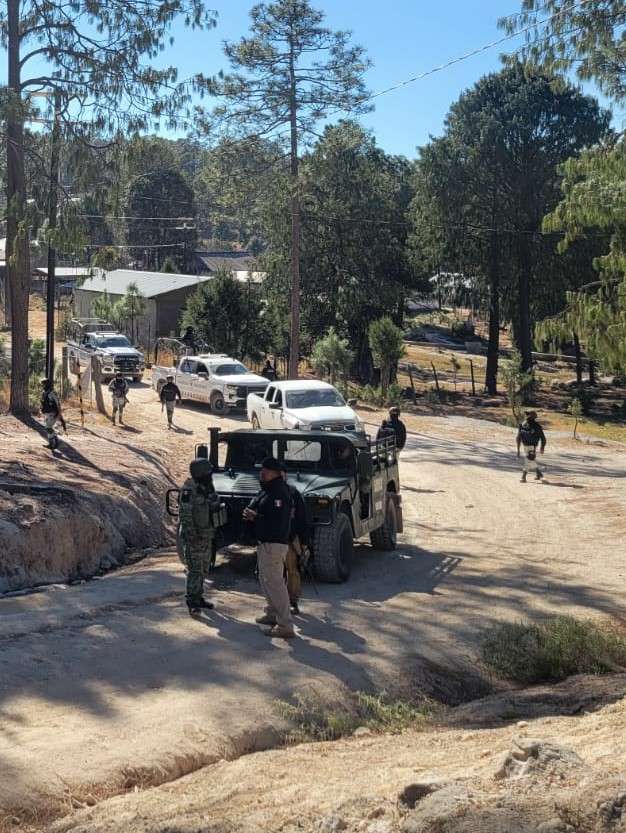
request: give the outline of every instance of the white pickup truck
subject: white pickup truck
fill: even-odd
[[[201,354],[197,356],[188,356],[181,358],[177,367],[169,368],[162,366],[152,366],[152,385],[159,395],[168,375],[173,375],[175,383],[181,391],[181,398],[208,404],[214,413],[223,413],[230,408],[238,408],[245,409],[247,398],[250,393],[264,393],[269,380],[249,371],[241,362],[222,354]]]
[[[248,417],[254,429],[299,429],[304,430],[363,431],[363,426],[354,410],[345,401],[339,392],[330,384],[316,380],[296,380],[270,383],[262,395],[251,393],[247,400]]]

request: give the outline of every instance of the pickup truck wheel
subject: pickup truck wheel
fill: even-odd
[[[254,413],[251,421],[252,429],[256,431],[260,429],[260,424],[258,418]]]
[[[210,407],[212,412],[219,414],[225,413],[226,409],[226,405],[225,401],[221,392],[217,391],[212,391],[210,398]]]
[[[370,532],[370,539],[372,546],[376,549],[387,551],[392,551],[396,548],[397,538],[397,523],[396,508],[392,498],[387,498],[384,523],[377,529]]]
[[[332,583],[341,583],[347,580],[351,572],[353,556],[353,539],[352,530],[348,516],[339,513],[332,525],[315,527],[313,535],[313,564],[316,577],[321,581]]]

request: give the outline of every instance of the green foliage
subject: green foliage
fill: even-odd
[[[136,325],[137,320],[145,313],[146,299],[139,290],[136,282],[130,282],[127,287],[124,296],[114,304],[111,313],[115,322],[125,322],[129,330],[131,341],[135,341],[137,336]]]
[[[163,262],[160,271],[164,273],[175,274],[177,271],[176,265],[173,259],[168,256]]]
[[[107,322],[114,323],[114,311],[115,303],[110,298],[105,289],[102,294],[96,297],[93,302],[92,309],[93,317],[100,319]]]
[[[221,271],[211,280],[203,283],[194,294],[189,297],[181,320],[182,328],[193,327],[199,337],[209,345],[211,350],[242,358],[247,356],[253,359],[259,359],[273,347],[271,334],[268,330],[264,307],[253,285],[246,285],[237,281],[229,271]]]
[[[331,704],[314,691],[295,694],[294,703],[279,701],[275,704],[276,711],[293,726],[287,740],[297,743],[335,740],[354,733],[358,727],[365,727],[375,732],[399,733],[406,729],[424,728],[430,719],[442,709],[433,702],[425,698],[416,703],[390,700],[385,694],[373,695],[362,692],[349,693],[341,703]]]
[[[504,363],[502,373],[505,382],[508,400],[517,425],[523,421],[523,406],[529,403],[536,385],[534,373],[522,370],[522,357],[518,351],[514,351],[510,360]]]
[[[54,374],[54,386],[56,391],[62,400],[67,400],[74,392],[74,387],[68,375],[64,374],[62,365],[60,363],[55,365]]]
[[[583,407],[580,399],[576,397],[571,402],[567,410],[574,419],[573,436],[575,440],[577,436],[577,432],[578,424],[582,421],[583,411]]]
[[[626,217],[624,210],[626,194],[626,140],[623,136],[615,142],[587,150],[579,157],[569,161],[561,168],[563,198],[554,211],[545,218],[544,227],[546,231],[564,231],[565,235],[559,247],[563,254],[590,230],[601,230],[607,233],[606,243],[602,254],[595,259],[594,264],[600,280],[589,282],[585,291],[567,293],[564,308],[558,315],[540,322],[535,331],[539,338],[557,345],[571,339],[571,334],[576,332],[586,352],[608,372],[621,373],[626,372]]]
[[[557,616],[539,624],[523,622],[498,624],[482,641],[482,656],[485,663],[494,673],[503,678],[526,684],[560,680],[575,674],[597,674],[613,672],[626,665],[626,639],[614,629],[591,621],[580,620],[567,616]]]
[[[40,376],[45,372],[46,346],[44,341],[40,339],[34,339],[31,343],[29,349],[29,373],[35,376]]]
[[[315,372],[329,376],[331,384],[335,384],[337,378],[346,373],[353,358],[353,353],[349,348],[347,339],[342,339],[332,326],[326,335],[315,343],[310,360]]]
[[[375,363],[381,368],[381,388],[384,396],[386,394],[390,381],[392,370],[405,353],[404,335],[401,329],[394,324],[389,316],[385,316],[372,322],[369,327],[368,333],[370,346]]]
[[[416,194],[411,211],[415,228],[410,244],[419,268],[472,276],[477,293],[490,297],[491,336],[490,353],[495,357],[501,320],[512,320],[519,349],[524,349],[525,365],[530,361],[531,323],[539,301],[553,313],[560,308],[566,289],[586,282],[592,257],[580,253],[568,262],[568,272],[554,248],[554,240],[540,235],[542,217],[559,201],[559,186],[555,168],[583,148],[598,141],[608,128],[610,116],[599,109],[597,102],[565,82],[557,88],[547,74],[518,64],[484,77],[452,106],[446,121],[445,134],[421,149],[416,180]],[[497,360],[488,362],[487,388],[495,392]]]
[[[402,386],[396,383],[389,384],[386,397],[387,404],[390,406],[394,405],[399,406],[403,403],[403,390]]]
[[[376,388],[370,385],[367,385],[357,388],[355,392],[358,400],[372,406],[379,407],[384,404],[384,396],[380,388]]]
[[[94,267],[102,269],[106,272],[114,269],[120,264],[120,257],[119,250],[111,246],[104,246],[99,248],[93,256],[91,262]]]
[[[626,83],[624,69],[624,26],[626,22],[626,11],[622,0],[587,0],[583,3],[573,3],[568,0],[522,0],[522,14],[502,18],[499,23],[502,28],[511,33],[527,27],[525,47],[522,51],[522,58],[534,64],[543,63],[550,71],[568,73],[573,69],[581,81],[595,81],[603,92],[619,101],[626,99]]]

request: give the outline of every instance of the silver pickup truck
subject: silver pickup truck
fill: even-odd
[[[201,354],[196,356],[186,356],[181,358],[177,366],[169,367],[155,365],[152,369],[152,386],[159,395],[168,375],[172,375],[181,392],[181,398],[207,404],[213,413],[223,413],[230,408],[245,409],[248,393],[263,393],[269,383],[267,379],[251,372],[240,362],[223,354]]]
[[[71,334],[67,342],[68,354],[71,372],[75,372],[78,366],[84,368],[95,354],[100,360],[102,379],[103,383],[109,380],[119,371],[126,377],[132,377],[134,382],[142,381],[145,364],[143,353],[134,347],[126,336],[118,332],[112,325],[98,319],[74,319],[71,323]]]

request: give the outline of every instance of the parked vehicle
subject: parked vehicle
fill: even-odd
[[[240,362],[223,354],[203,354],[196,356],[183,356],[176,367],[152,366],[152,385],[159,395],[168,375],[173,375],[176,384],[181,390],[181,398],[208,404],[214,413],[224,413],[230,408],[245,408],[248,395],[252,392],[263,393],[268,384],[268,380],[250,371]]]
[[[73,319],[70,323],[70,336],[67,342],[70,371],[75,373],[79,365],[83,368],[89,363],[94,355],[99,356],[103,383],[109,381],[118,371],[137,382],[142,380],[145,367],[144,354],[134,347],[126,336],[118,332],[114,326],[99,319]]]
[[[252,394],[248,397],[247,405],[248,419],[254,429],[286,429],[348,431],[363,431],[363,426],[354,410],[332,385],[318,380],[297,380],[270,383],[262,395]]]
[[[259,473],[262,460],[271,454],[284,462],[288,471],[288,482],[300,491],[304,500],[310,533],[313,571],[318,579],[329,582],[343,582],[348,579],[353,565],[353,541],[368,535],[374,548],[381,550],[395,550],[398,534],[403,530],[398,459],[393,437],[374,442],[363,434],[344,432],[311,431],[305,435],[292,431],[244,430],[222,433],[219,428],[210,428],[211,446],[201,445],[195,453],[209,458],[214,466],[213,483],[226,512],[226,522],[218,531],[217,548],[252,543],[250,525],[243,520],[242,512],[259,489]],[[176,511],[168,496],[168,512]]]

